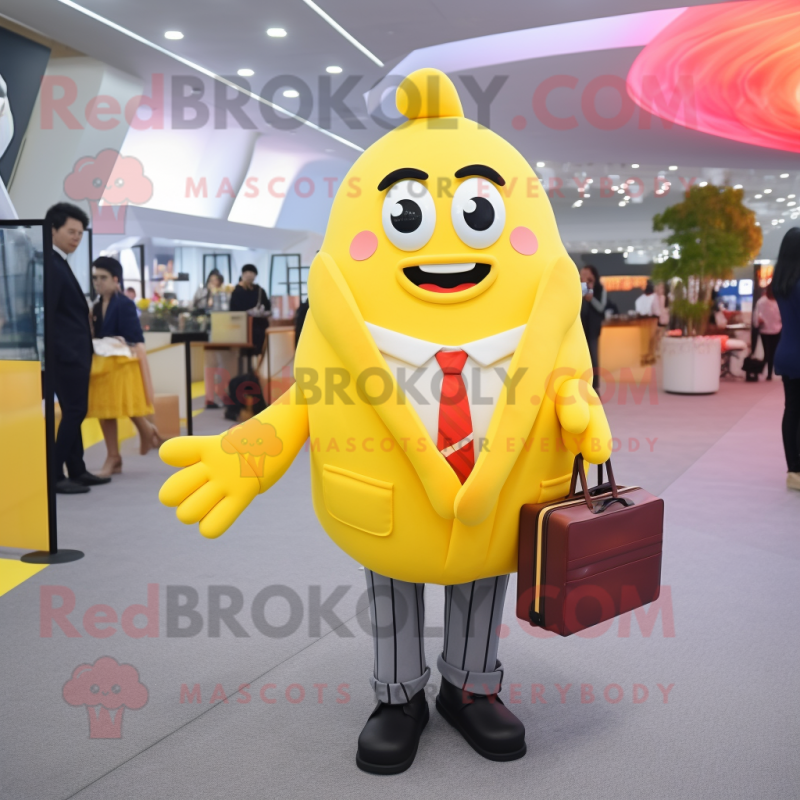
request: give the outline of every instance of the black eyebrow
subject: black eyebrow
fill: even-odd
[[[419,169],[406,167],[397,169],[391,172],[382,179],[378,186],[378,191],[382,191],[388,188],[393,184],[401,180],[410,179],[423,180],[427,180],[429,176],[427,173]]]
[[[506,182],[499,173],[490,167],[479,164],[473,164],[460,169],[454,174],[457,179],[476,176],[487,179],[500,186],[504,186]]]

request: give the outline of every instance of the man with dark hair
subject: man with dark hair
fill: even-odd
[[[55,446],[55,466],[56,492],[63,494],[76,494],[89,492],[91,486],[110,482],[110,478],[99,477],[88,472],[84,463],[81,425],[87,411],[89,382],[93,351],[89,309],[82,290],[67,261],[67,256],[76,250],[89,223],[87,215],[77,206],[67,203],[58,203],[48,210],[44,221],[51,226],[53,252],[48,274],[48,290],[52,292],[55,318],[47,322],[53,325],[55,353],[46,353],[46,368],[53,370],[53,384],[61,409],[61,418]],[[66,464],[68,477],[63,476]]]

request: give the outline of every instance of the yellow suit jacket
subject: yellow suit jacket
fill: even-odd
[[[516,571],[519,512],[521,505],[563,496],[568,488],[573,455],[564,443],[556,408],[556,392],[563,381],[588,373],[590,362],[576,303],[565,303],[563,297],[581,297],[572,284],[578,277],[571,261],[557,262],[544,272],[525,333],[511,363],[510,374],[521,368],[526,371],[512,396],[505,388],[493,414],[485,448],[463,488],[429,436],[416,413],[393,382],[390,371],[369,334],[348,287],[332,259],[321,253],[312,267],[309,285],[310,309],[295,361],[295,375],[307,409],[314,509],[324,529],[340,547],[370,569],[399,580],[452,584]],[[346,390],[335,392],[325,385],[333,374],[351,378]],[[359,376],[372,370],[375,387],[357,392]],[[312,377],[319,378],[320,388],[313,388]]]

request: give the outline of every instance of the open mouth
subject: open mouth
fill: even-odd
[[[439,293],[453,293],[467,290],[481,282],[491,272],[491,266],[487,264],[474,262],[457,264],[430,264],[408,267],[403,270],[404,275],[414,284],[424,290]]]

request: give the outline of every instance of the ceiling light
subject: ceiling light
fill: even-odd
[[[794,194],[790,194],[786,196],[790,199],[793,199],[797,196]]]
[[[797,204],[796,203],[795,201],[791,201],[787,203],[787,207],[793,207]]]
[[[764,196],[761,194],[756,194],[755,196],[754,194],[754,199],[760,199]]]
[[[786,200],[786,198],[777,198],[776,202],[785,202]]]
[[[173,40],[180,40],[184,38],[184,34],[179,31],[170,30],[172,31],[166,31],[164,35],[166,39]]]
[[[596,248],[591,250],[591,253],[595,254],[599,252],[598,251]]]
[[[674,165],[670,166],[667,168],[671,171],[676,171],[678,168],[678,166]]]
[[[621,201],[617,204],[621,207],[623,207],[627,204],[626,203],[625,201]]]
[[[584,192],[583,197],[585,199],[589,198],[592,196],[588,193]]]
[[[365,55],[380,67],[384,67],[384,63],[381,61],[370,51],[331,17],[312,0],[304,0],[304,2],[338,32]]]
[[[536,164],[537,168],[541,168],[545,166],[545,162],[543,161],[537,161]]]
[[[742,184],[738,184],[733,187],[736,190],[741,189],[743,188]]]
[[[617,251],[619,252],[623,251],[623,248],[621,247],[617,247]]]
[[[289,98],[295,98],[299,97],[299,91],[292,89],[287,89],[282,93],[284,97]]]
[[[612,185],[611,188],[611,189],[613,192],[617,192],[619,189],[620,188],[616,185]]]
[[[625,194],[625,189],[619,189],[617,193],[620,194]]]
[[[606,254],[610,254],[611,252],[611,250],[609,249],[605,249],[604,252]]]
[[[764,194],[768,194],[772,192],[772,189],[766,189],[762,191]]]
[[[266,32],[268,36],[275,38],[281,38],[286,37],[287,33],[285,29],[278,27],[272,27],[268,28]]]
[[[780,175],[780,178],[784,179],[789,177],[789,173],[784,173]]]
[[[254,75],[254,70],[247,68],[242,68],[237,71],[237,74],[242,77],[249,77]]]
[[[73,0],[59,0],[59,2],[108,27],[182,64],[190,69],[194,70],[254,100],[259,103],[275,109],[304,125],[359,152],[363,152],[364,148],[341,136],[287,110],[254,92],[245,89],[240,85],[197,63],[181,56],[81,5]]]
[[[580,200],[576,200],[572,205],[573,208],[576,208],[581,207],[582,203],[582,201]]]
[[[330,66],[326,67],[326,72],[330,74],[339,74],[343,71],[341,67],[337,66]]]
[[[587,178],[586,180],[586,184],[591,184],[593,183],[593,179],[591,178]]]
[[[701,187],[704,187],[708,185],[709,184],[705,181],[703,181],[699,183],[700,188]]]
[[[785,222],[785,219],[782,218],[778,220],[781,224]]]
[[[631,168],[636,169],[638,169],[640,165],[637,163],[633,164],[631,164]]]

